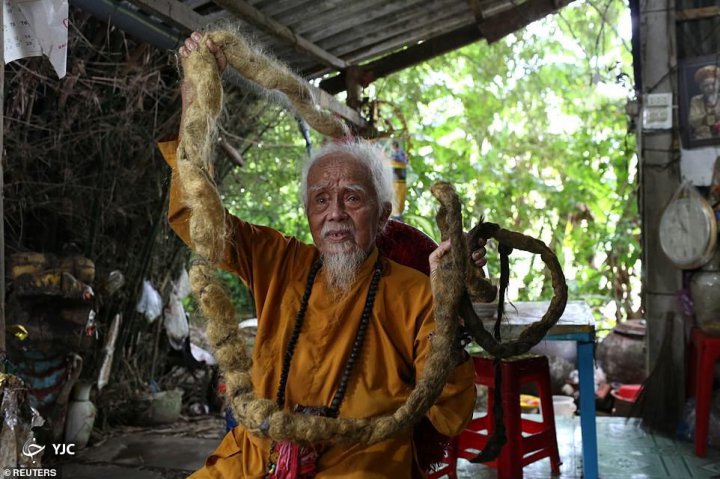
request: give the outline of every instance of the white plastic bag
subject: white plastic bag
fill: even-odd
[[[201,348],[193,343],[191,343],[191,353],[194,359],[199,362],[203,362],[209,365],[216,365],[217,361],[211,353],[202,348]]]
[[[191,286],[190,288],[189,278],[187,270],[183,268],[183,269],[177,281],[173,283],[173,293],[181,300],[188,296],[191,292]]]
[[[162,299],[160,295],[148,280],[144,280],[141,297],[136,306],[136,311],[145,315],[146,319],[150,322],[152,322],[159,317],[162,312]]]
[[[189,334],[189,327],[186,315],[181,301],[176,295],[171,294],[170,300],[164,310],[164,324],[169,341],[172,347],[177,350],[181,350],[185,339]]]

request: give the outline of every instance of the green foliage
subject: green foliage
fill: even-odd
[[[278,108],[267,112],[259,121],[263,123],[271,123],[275,126],[270,129],[244,153],[245,167],[232,169],[223,184],[224,204],[231,212],[252,223],[270,226],[288,235],[295,236],[304,241],[311,241],[299,192],[301,166],[306,154],[306,147],[295,118],[292,114]]]
[[[223,271],[219,271],[220,278],[227,289],[235,307],[236,311],[238,311],[241,318],[247,318],[255,316],[255,310],[254,301],[248,289],[237,275]]]
[[[407,118],[410,162],[406,221],[438,238],[434,217],[436,204],[429,191],[432,183],[443,178],[454,183],[463,199],[468,229],[481,216],[504,227],[541,238],[558,253],[567,276],[572,299],[584,299],[597,309],[599,319],[611,320],[637,314],[639,275],[639,218],[635,196],[635,138],[627,132],[624,104],[633,93],[627,78],[632,72],[629,39],[620,35],[622,21],[629,26],[629,12],[623,0],[576,1],[559,13],[490,45],[482,41],[375,82],[369,93],[394,104]],[[310,240],[298,191],[299,164],[305,155],[305,145],[294,118],[285,113],[283,119],[246,153],[247,167],[233,172],[226,184],[226,204],[241,217]],[[539,258],[513,253],[514,296],[519,300],[548,298],[551,294]],[[497,276],[499,267],[491,256],[490,275]]]
[[[613,0],[601,2],[576,2],[562,12],[491,45],[477,43],[375,83],[378,96],[395,101],[407,117],[412,142],[407,221],[424,229],[435,208],[428,186],[440,178],[454,182],[464,199],[465,219],[476,219],[483,215],[490,221],[543,239],[557,252],[564,266],[573,299],[585,299],[598,310],[598,319],[615,319],[636,314],[639,267],[639,219],[635,197],[635,139],[627,133],[624,103],[633,93],[627,79],[632,70],[628,38],[618,38],[618,25],[629,13],[623,1]],[[540,260],[520,254],[515,256],[513,267],[515,298],[522,300],[548,298],[551,294]],[[489,264],[490,276],[499,274],[496,261]]]

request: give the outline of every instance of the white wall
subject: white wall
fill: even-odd
[[[709,186],[711,182],[711,178],[715,162],[720,156],[720,146],[712,146],[710,147],[698,148],[690,150],[682,149],[680,163],[682,179],[691,181],[691,183],[697,186]]]

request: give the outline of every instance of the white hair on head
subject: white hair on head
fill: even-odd
[[[368,168],[378,200],[378,211],[382,215],[387,203],[391,204],[394,196],[393,183],[393,175],[388,158],[385,152],[380,146],[366,140],[359,139],[349,142],[330,142],[312,153],[303,166],[300,191],[305,208],[307,211],[308,199],[308,173],[311,168],[318,160],[331,155],[347,155],[352,157]]]

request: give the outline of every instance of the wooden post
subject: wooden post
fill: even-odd
[[[3,134],[4,128],[3,122],[4,118],[4,71],[5,67],[4,56],[4,35],[0,35],[0,373],[5,372],[6,345],[5,330],[5,254],[4,231],[4,207],[3,203],[4,189],[4,172],[3,168],[4,156]],[[4,25],[3,9],[0,7],[0,25]]]
[[[638,137],[640,205],[640,213],[642,222],[643,264],[643,297],[647,322],[647,346],[648,366],[650,371],[657,360],[663,333],[667,328],[662,322],[675,316],[667,314],[676,310],[676,293],[681,285],[681,272],[666,257],[662,251],[658,234],[658,227],[664,207],[679,185],[681,173],[676,165],[680,154],[676,134],[672,131],[645,132],[640,128]],[[640,36],[642,43],[640,51],[642,70],[642,96],[652,93],[673,93],[677,99],[677,89],[674,84],[676,63],[675,26],[675,0],[664,0],[660,9],[652,2],[640,2]],[[679,334],[675,351],[683,352],[682,339],[683,335]],[[677,365],[682,363],[682,358],[674,358]],[[683,331],[682,326],[677,326],[674,331]]]
[[[359,67],[355,66],[349,66],[346,70],[345,81],[345,85],[347,93],[347,97],[346,104],[351,108],[355,110],[359,109],[362,102],[362,86],[360,83],[360,77],[361,71]]]

